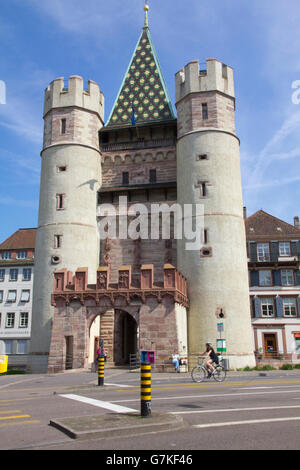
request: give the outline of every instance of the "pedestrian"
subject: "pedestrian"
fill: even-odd
[[[178,353],[177,352],[174,354],[172,354],[171,359],[172,357],[172,362],[174,366],[175,370],[175,372],[180,373],[179,363],[180,357]]]

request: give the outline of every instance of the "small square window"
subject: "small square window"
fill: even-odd
[[[65,172],[67,169],[66,165],[64,166],[57,166],[57,172],[60,173]]]
[[[296,299],[295,298],[291,298],[285,297],[287,298],[283,298],[283,306],[284,314],[285,316],[294,317],[297,315]]]

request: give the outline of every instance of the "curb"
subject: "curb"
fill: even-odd
[[[89,439],[94,438],[101,439],[115,437],[113,438],[125,436],[128,437],[147,433],[181,429],[184,425],[183,419],[177,415],[154,413],[147,418],[143,418],[139,415],[131,413],[125,414],[112,414],[62,418],[50,420],[49,424],[54,427],[63,432],[73,439]]]

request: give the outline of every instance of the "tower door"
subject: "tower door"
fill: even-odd
[[[130,354],[137,354],[137,336],[138,332],[137,323],[133,317],[129,314],[121,310],[115,310],[115,326],[114,349],[114,362],[117,364],[128,364],[129,362]]]
[[[67,336],[65,337],[66,345],[66,350],[65,365],[65,369],[72,369],[73,367],[73,336]]]

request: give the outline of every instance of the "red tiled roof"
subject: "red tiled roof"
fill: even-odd
[[[273,216],[262,210],[259,210],[245,220],[246,235],[248,239],[265,236],[266,237],[272,237],[275,239],[281,239],[287,236],[289,240],[294,236],[296,239],[300,238],[300,229],[277,218]]]
[[[26,249],[35,248],[36,228],[29,228],[27,229],[20,229],[13,234],[7,239],[2,243],[0,245],[0,250],[5,250]]]

